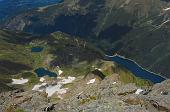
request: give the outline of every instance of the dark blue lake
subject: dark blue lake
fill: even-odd
[[[31,48],[31,52],[42,52],[44,48],[39,46],[35,47],[33,47]]]
[[[111,56],[107,56],[106,54],[106,59],[110,61],[113,61],[121,65],[133,73],[134,75],[143,79],[146,79],[152,81],[154,83],[159,83],[165,80],[167,79],[155,73],[148,71],[145,69],[144,69],[135,62],[132,60],[125,58],[122,57],[118,55]]]
[[[57,77],[57,74],[53,72],[47,70],[43,68],[39,68],[34,71],[37,75],[38,77],[42,77],[48,75],[50,77]]]

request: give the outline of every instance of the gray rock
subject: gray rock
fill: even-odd
[[[124,95],[131,94],[135,93],[138,88],[137,88],[135,84],[127,84],[125,85],[124,85],[118,88],[116,92],[117,95]]]
[[[161,83],[155,84],[153,87],[151,93],[150,91],[150,95],[156,96],[155,95],[157,96],[158,95],[165,95],[162,93],[166,93],[170,95],[170,80],[167,80]]]
[[[129,106],[125,106],[124,112],[152,112],[145,109],[147,108],[140,106],[142,105],[131,105]]]

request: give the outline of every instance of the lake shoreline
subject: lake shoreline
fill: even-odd
[[[137,68],[138,66],[138,69],[142,69],[139,71],[145,72],[146,74],[146,72],[150,75],[154,75],[156,77],[160,78],[161,81],[160,82],[164,81],[163,80],[169,79],[163,76],[163,75],[155,73],[144,68],[136,62],[133,60],[117,54],[113,55],[112,56],[110,55],[105,55],[105,60],[109,61],[113,61],[123,66],[130,71],[137,77],[138,77],[140,76],[136,76],[140,74],[135,74],[133,70],[130,70],[125,66],[120,63],[115,61],[113,58],[117,57],[122,59],[125,60],[132,62],[133,65],[134,63]],[[149,80],[155,83],[160,83],[158,82],[160,81],[156,82],[155,80],[155,82],[151,80]],[[140,77],[140,78],[144,79],[141,77]]]

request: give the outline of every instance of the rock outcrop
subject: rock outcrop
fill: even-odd
[[[16,90],[12,92],[1,93],[0,96],[1,97],[0,102],[0,112],[12,112],[16,110],[21,109],[30,112],[36,111],[37,112],[47,111],[56,112],[62,111],[65,112],[79,112],[81,111],[90,112],[94,111],[103,112],[154,112],[152,111],[159,112],[169,112],[170,110],[169,105],[170,107],[170,96],[169,92],[170,86],[170,80],[167,80],[159,84],[156,84],[151,87],[144,87],[145,90],[150,89],[147,95],[143,94],[142,92],[139,94],[135,94],[135,93],[139,87],[134,84],[125,84],[119,81],[114,77],[118,74],[113,74],[106,77],[99,82],[95,82],[90,84],[85,83],[88,82],[82,77],[77,78],[77,80],[73,82],[72,86],[68,87],[68,91],[64,96],[63,94],[63,99],[56,99],[55,95],[48,99],[47,94],[38,92],[20,90]],[[12,109],[13,111],[8,111]]]

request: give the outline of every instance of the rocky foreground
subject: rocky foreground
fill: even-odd
[[[161,83],[156,84],[152,86],[142,87],[137,86],[133,83],[125,84],[119,80],[119,74],[114,73],[111,75],[102,78],[102,73],[99,68],[99,70],[95,70],[84,77],[85,76],[79,76],[71,83],[64,85],[63,88],[67,88],[67,93],[60,93],[60,98],[58,93],[53,94],[52,97],[48,97],[48,94],[43,91],[35,91],[22,89],[18,89],[13,91],[1,93],[0,96],[0,112],[40,112],[44,111],[57,112],[170,112],[170,80],[167,80]],[[53,80],[52,82],[48,82],[48,84],[53,83],[53,84],[58,82],[58,80]]]

